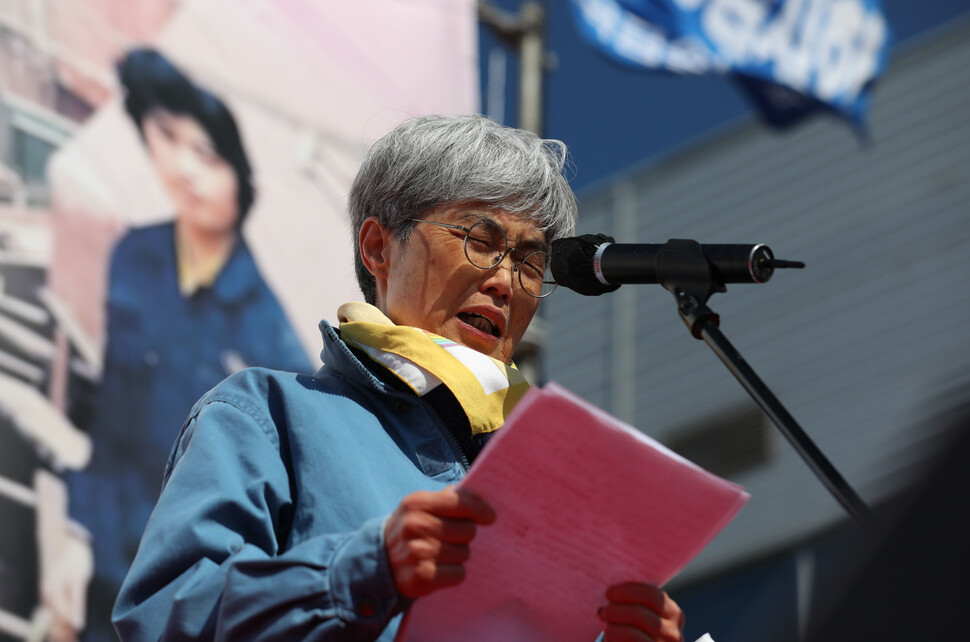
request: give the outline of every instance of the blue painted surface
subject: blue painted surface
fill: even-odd
[[[742,94],[729,79],[720,77],[679,77],[623,68],[609,61],[584,40],[573,22],[568,3],[561,0],[544,0],[548,18],[548,48],[553,51],[558,61],[555,69],[548,73],[545,91],[544,136],[563,139],[571,148],[576,169],[572,184],[581,193],[594,184],[734,123],[754,118],[754,113]],[[970,15],[967,0],[928,0],[918,3],[907,0],[881,0],[898,46],[905,46],[907,41],[959,17]],[[517,123],[516,57],[509,56],[506,124]],[[482,95],[486,96],[488,51],[498,43],[487,28],[481,28]],[[496,5],[513,12],[517,11],[523,0],[492,0]],[[875,104],[879,99],[878,84],[872,97]]]

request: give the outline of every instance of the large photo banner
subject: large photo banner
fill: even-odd
[[[340,303],[359,298],[345,198],[364,152],[372,142],[408,116],[478,112],[476,17],[474,0],[362,0],[348,4],[307,0],[145,0],[115,4],[92,0],[6,0],[0,3],[0,528],[0,640],[114,640],[109,613],[160,488],[165,463],[179,429],[195,401],[216,383],[241,368],[255,365],[310,373],[320,366],[318,321],[333,318]]]

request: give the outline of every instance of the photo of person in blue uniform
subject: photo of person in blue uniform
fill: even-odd
[[[193,82],[159,51],[135,48],[117,66],[126,111],[138,129],[148,155],[175,209],[173,221],[128,230],[113,249],[108,277],[107,326],[103,373],[91,433],[94,450],[91,466],[73,480],[72,513],[91,530],[96,572],[89,591],[88,639],[116,639],[110,624],[111,606],[135,552],[160,488],[164,465],[178,431],[195,401],[227,376],[250,365],[308,373],[312,365],[278,300],[263,278],[240,231],[255,200],[252,171],[236,121],[223,100]]]

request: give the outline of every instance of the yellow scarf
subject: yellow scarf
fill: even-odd
[[[377,308],[362,302],[350,302],[339,307],[338,316],[341,338],[350,345],[360,349],[396,375],[421,397],[442,383],[452,392],[468,416],[473,434],[492,432],[502,426],[508,414],[529,388],[529,384],[512,363],[507,364],[445,338],[415,327],[396,325]]]

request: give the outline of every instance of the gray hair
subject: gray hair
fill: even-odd
[[[374,305],[376,298],[375,280],[363,264],[358,239],[364,220],[373,216],[401,241],[406,241],[415,224],[409,219],[420,217],[438,206],[465,203],[475,203],[520,215],[537,226],[545,235],[547,243],[574,234],[578,213],[576,198],[562,172],[568,163],[566,145],[558,140],[544,140],[529,131],[504,127],[480,115],[451,117],[431,115],[407,120],[375,143],[366,156],[350,190],[349,207],[353,234],[357,280],[367,302]]]

